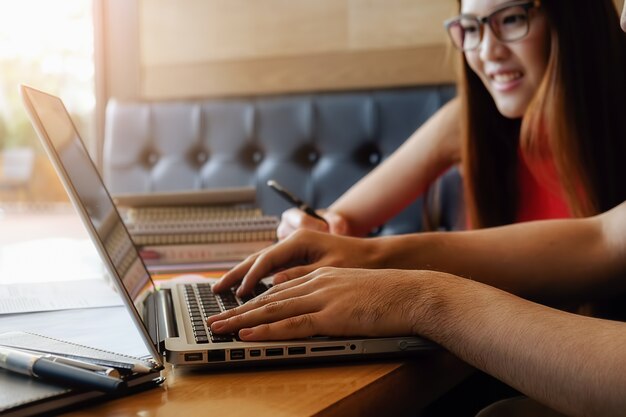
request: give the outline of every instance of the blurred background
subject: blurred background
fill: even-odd
[[[264,95],[400,87],[453,83],[455,78],[454,62],[450,57],[442,22],[457,11],[457,0],[142,0],[0,0],[0,206],[7,208],[66,202],[65,194],[47,160],[23,109],[17,87],[24,83],[60,96],[66,104],[94,160],[101,167],[106,105],[111,98],[123,100],[163,100]],[[620,9],[623,0],[614,0]]]
[[[67,0],[61,1],[27,0],[20,1],[0,0],[0,200],[5,206],[20,202],[57,202],[66,200],[62,189],[45,156],[32,127],[23,109],[18,90],[19,83],[27,83],[61,95],[66,99],[74,119],[86,142],[94,145],[94,124],[95,108],[93,7],[91,0]]]

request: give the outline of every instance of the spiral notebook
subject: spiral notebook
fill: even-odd
[[[274,216],[262,215],[260,209],[244,207],[235,207],[219,206],[217,207],[162,207],[135,209],[129,209],[125,215],[124,221],[136,244],[141,245],[242,242],[263,240],[274,241],[276,237],[276,228],[279,220]]]
[[[0,334],[0,345],[31,350],[37,352],[54,354],[93,363],[116,368],[123,374],[129,388],[120,394],[122,395],[126,395],[154,387],[163,382],[160,373],[160,367],[150,363],[143,358],[139,358],[106,351],[26,332],[9,332]],[[50,383],[23,375],[0,369],[0,416],[26,416],[55,413],[92,401],[99,401],[119,397],[119,394],[106,394],[102,392],[78,390]],[[137,361],[150,367],[153,371],[146,373],[136,373],[131,370]]]
[[[199,262],[208,262],[241,261],[247,256],[268,246],[276,241],[276,230],[279,219],[275,216],[264,215],[260,209],[253,204],[254,193],[247,192],[237,194],[235,189],[216,190],[197,191],[186,193],[162,193],[156,196],[138,195],[116,196],[115,201],[122,209],[123,219],[135,243],[140,249],[146,264],[153,265]]]

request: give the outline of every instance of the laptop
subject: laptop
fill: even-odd
[[[307,339],[251,343],[239,340],[235,334],[225,335],[213,334],[206,325],[206,317],[241,304],[246,301],[235,296],[234,289],[224,294],[213,295],[209,279],[206,283],[178,281],[155,284],[139,255],[126,228],[61,99],[30,87],[21,85],[21,94],[29,117],[71,200],[81,217],[97,249],[153,359],[160,366],[164,360],[176,366],[203,367],[226,367],[239,365],[282,362],[392,356],[437,348],[433,343],[419,337],[349,338],[312,337]],[[255,291],[257,295],[268,289],[268,283],[260,282]]]

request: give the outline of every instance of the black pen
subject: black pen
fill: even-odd
[[[114,392],[126,387],[126,383],[121,379],[62,363],[53,361],[42,356],[28,353],[19,350],[0,347],[0,367],[15,372],[39,378],[51,382],[83,389],[92,389],[105,392]]]
[[[282,197],[287,201],[306,213],[308,215],[322,221],[328,225],[328,222],[323,217],[316,213],[314,209],[294,195],[288,191],[274,180],[268,180],[267,185],[275,191]]]

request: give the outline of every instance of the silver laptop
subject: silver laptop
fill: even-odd
[[[154,283],[139,255],[130,236],[63,103],[59,98],[26,86],[21,86],[22,97],[29,116],[55,168],[97,248],[154,360],[161,365],[164,357],[171,364],[179,366],[219,367],[263,362],[302,361],[333,358],[337,359],[396,355],[436,348],[433,343],[417,337],[375,338],[329,338],[323,337],[275,342],[251,343],[239,341],[235,334],[225,335],[212,334],[205,323],[206,317],[245,302],[234,295],[234,290],[225,294],[213,295],[209,283],[188,283],[178,280],[174,283]],[[268,285],[261,283],[256,290],[257,294],[266,290]]]

